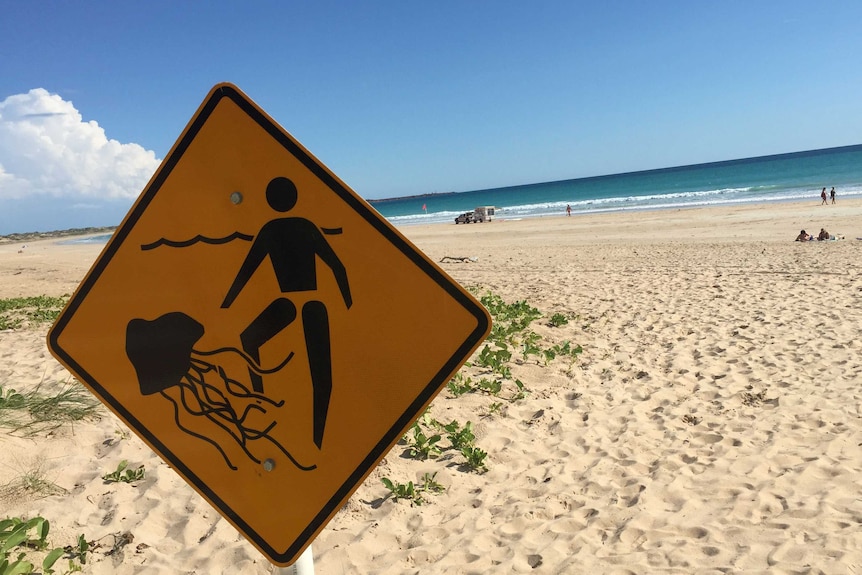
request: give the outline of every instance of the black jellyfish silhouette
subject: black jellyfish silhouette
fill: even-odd
[[[315,465],[302,465],[278,442],[268,433],[278,424],[274,420],[264,429],[256,429],[245,423],[252,411],[267,413],[267,408],[283,406],[284,401],[275,401],[251,390],[242,383],[229,377],[223,368],[204,359],[222,353],[235,353],[243,358],[251,371],[263,375],[279,371],[293,358],[293,351],[279,365],[265,370],[241,350],[229,347],[208,351],[196,350],[194,346],[204,334],[204,326],[191,317],[181,312],[170,312],[153,320],[133,319],[126,326],[126,354],[135,369],[141,394],[145,396],[159,393],[173,404],[175,424],[183,431],[211,444],[219,451],[229,468],[237,469],[220,445],[214,440],[186,428],[179,422],[180,406],[191,415],[204,417],[228,433],[253,462],[262,463],[249,451],[249,442],[259,440],[271,441],[298,468],[305,471],[315,469]],[[231,403],[231,398],[253,401],[239,413]],[[168,388],[179,388],[179,402],[165,392]],[[206,381],[207,377],[216,379],[221,385],[217,386]]]

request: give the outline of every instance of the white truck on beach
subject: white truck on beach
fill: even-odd
[[[492,221],[495,213],[495,206],[481,206],[476,208],[475,207],[473,218],[474,222],[488,222]]]
[[[481,206],[472,211],[463,213],[456,217],[454,221],[456,225],[460,223],[466,223],[464,224],[487,222],[492,221],[495,213],[495,206]]]

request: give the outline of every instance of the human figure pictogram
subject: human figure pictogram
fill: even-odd
[[[228,309],[260,265],[269,256],[281,293],[317,291],[316,256],[331,268],[347,309],[353,305],[345,268],[319,228],[312,221],[299,217],[283,217],[271,220],[262,226],[225,297],[220,307]],[[320,301],[311,299],[302,306],[302,323],[313,389],[313,437],[317,448],[321,447],[332,387],[331,349],[327,307]],[[243,350],[256,361],[260,362],[260,347],[291,324],[297,317],[296,305],[287,297],[279,297],[267,306],[240,335]],[[266,198],[270,207],[278,212],[289,212],[296,204],[298,196],[296,187],[290,179],[276,176],[266,187]],[[262,376],[249,368],[252,387],[257,392],[263,392]]]

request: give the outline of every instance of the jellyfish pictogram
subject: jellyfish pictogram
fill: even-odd
[[[261,429],[249,422],[251,414],[266,414],[268,410],[280,408],[285,401],[276,401],[250,389],[241,382],[229,376],[225,369],[210,359],[225,353],[237,354],[246,362],[248,369],[260,376],[277,372],[284,368],[294,356],[292,351],[276,366],[265,369],[241,350],[231,347],[226,347],[213,350],[198,350],[194,346],[204,335],[204,326],[193,318],[181,312],[170,312],[153,320],[133,319],[126,326],[126,354],[135,369],[141,394],[146,396],[158,393],[174,405],[174,421],[181,430],[214,446],[232,470],[237,468],[217,441],[187,428],[180,423],[180,409],[193,416],[204,418],[227,433],[254,463],[262,463],[250,450],[254,442],[265,441],[274,445],[298,468],[305,471],[315,469],[314,465],[302,465],[270,433],[278,422],[273,421]],[[178,399],[166,392],[174,388],[178,389]]]

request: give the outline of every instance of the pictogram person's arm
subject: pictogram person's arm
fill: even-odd
[[[267,255],[267,251],[265,247],[265,242],[260,241],[260,235],[254,242],[227,294],[220,308],[228,308],[234,301],[251,277],[254,272]]]
[[[352,305],[352,299],[346,269],[334,251],[323,236],[324,235],[320,234],[316,237],[316,250],[322,261],[328,265],[331,269],[338,285],[347,308],[349,309]]]

